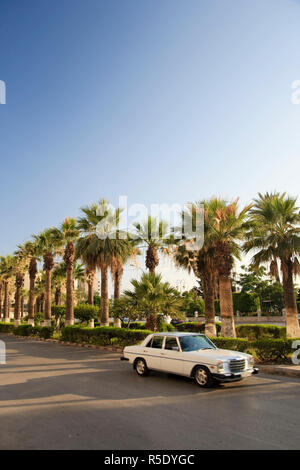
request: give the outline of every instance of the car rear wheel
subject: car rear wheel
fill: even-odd
[[[214,382],[210,372],[206,367],[204,367],[200,366],[196,368],[194,375],[195,382],[196,382],[198,386],[204,387],[208,387],[212,386]]]
[[[141,358],[140,358],[135,361],[135,369],[138,375],[143,376],[147,376],[149,373],[149,371],[145,360]]]

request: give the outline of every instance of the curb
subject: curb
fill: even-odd
[[[293,369],[289,369],[289,366],[285,367],[268,365],[259,365],[259,372],[262,373],[266,374],[283,376],[295,378],[299,378],[300,380],[300,369],[298,370]]]

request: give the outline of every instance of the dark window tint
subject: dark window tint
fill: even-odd
[[[165,348],[165,349],[170,350],[172,350],[174,348],[178,348],[178,346],[177,339],[175,338],[170,338],[170,337],[166,339]]]
[[[163,339],[165,339],[161,336],[155,336],[157,337],[153,337],[152,342],[152,346],[150,347],[155,348],[161,349],[162,347]]]

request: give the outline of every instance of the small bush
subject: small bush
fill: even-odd
[[[132,345],[137,344],[145,339],[152,332],[148,330],[134,330],[122,328],[108,327],[100,327],[92,328],[76,326],[69,326],[61,329],[61,339],[64,341],[87,344],[100,345],[110,345],[112,344],[120,346]]]
[[[8,323],[0,322],[0,333],[13,333],[14,325],[12,323]]]
[[[205,333],[205,323],[193,322],[184,322],[186,323],[179,324],[176,326],[178,331],[189,332],[201,333]],[[219,335],[221,330],[221,324],[220,322],[216,322],[217,335]]]
[[[265,325],[261,324],[257,325],[246,324],[244,325],[236,325],[236,333],[239,338],[246,338],[251,341],[270,338],[277,339],[286,337],[286,328],[273,325]]]
[[[99,309],[97,306],[86,304],[78,304],[74,309],[74,317],[80,321],[81,323],[85,322],[87,323],[91,321],[91,320],[95,320],[98,319],[99,315]]]
[[[39,337],[44,339],[48,339],[52,337],[53,335],[53,329],[54,328],[50,327],[32,326],[27,324],[23,324],[13,328],[13,334],[19,336],[34,336]]]

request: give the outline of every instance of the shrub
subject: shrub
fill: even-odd
[[[13,334],[19,336],[34,336],[39,337],[44,339],[48,339],[52,337],[53,335],[53,327],[49,327],[33,326],[27,324],[23,324],[13,328]]]
[[[260,361],[267,362],[271,361],[274,362],[287,362],[289,355],[294,351],[291,346],[292,346],[293,340],[287,339],[264,339],[252,343],[252,346],[255,351],[257,356]]]
[[[0,322],[0,333],[11,333],[13,332],[14,326],[12,323],[8,323]]]
[[[250,343],[245,339],[235,338],[215,337],[216,338],[211,338],[211,339],[217,347],[223,349],[227,349],[244,352],[248,351]]]
[[[88,322],[94,319],[94,320],[98,319],[99,313],[99,309],[97,306],[86,304],[78,304],[74,309],[74,317],[80,321],[82,323],[84,322]]]
[[[257,325],[245,324],[247,325],[236,325],[236,331],[238,338],[246,338],[249,340],[256,340],[272,338],[275,339],[282,338],[286,338],[286,328],[273,325],[265,325],[261,324]]]
[[[247,339],[237,338],[224,338],[219,337],[215,338],[212,338],[212,340],[218,348],[234,350],[249,353],[255,354],[258,360],[262,362],[268,362],[283,363],[290,362],[289,356],[295,351],[292,346],[294,339],[265,339],[254,341],[248,341]]]
[[[180,331],[192,332],[199,333],[205,333],[205,323],[193,322],[184,322],[186,323],[178,324],[177,326],[177,330]],[[216,323],[217,335],[219,335],[221,330],[221,323],[217,322]]]
[[[150,334],[154,332],[147,330],[134,330],[122,328],[108,327],[100,327],[92,328],[76,326],[69,326],[62,329],[61,334],[61,339],[64,341],[97,345],[110,345],[112,344],[120,346],[132,345],[137,344],[145,339]]]
[[[34,321],[35,325],[40,325],[44,319],[44,314],[40,312],[38,312],[34,314]]]

